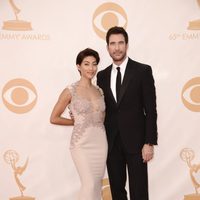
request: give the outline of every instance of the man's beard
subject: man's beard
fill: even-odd
[[[126,53],[124,53],[119,56],[121,57],[116,57],[114,53],[112,56],[113,61],[118,61],[116,62],[123,61],[126,56]]]

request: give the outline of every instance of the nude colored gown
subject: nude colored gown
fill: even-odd
[[[102,178],[103,180],[106,165],[107,153],[107,142],[105,130],[104,126],[105,108],[104,98],[102,90],[97,86],[96,87],[99,92],[99,97],[92,102],[77,93],[77,86],[78,82],[77,82],[68,87],[70,91],[72,98],[69,107],[73,115],[75,121],[71,139],[70,148],[71,154],[79,175],[81,183],[81,188],[78,200],[100,200],[101,198]]]

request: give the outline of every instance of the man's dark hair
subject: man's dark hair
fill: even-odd
[[[96,59],[97,64],[99,63],[100,59],[98,52],[90,48],[87,48],[83,50],[78,53],[76,60],[76,64],[80,65],[85,57],[92,56]]]
[[[124,28],[123,27],[113,26],[115,27],[111,27],[108,31],[106,35],[106,42],[108,46],[109,42],[109,39],[111,35],[116,34],[122,34],[124,36],[126,44],[128,43],[128,34]]]

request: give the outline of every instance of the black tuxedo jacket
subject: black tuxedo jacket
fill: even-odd
[[[127,152],[132,153],[136,153],[140,152],[144,144],[148,143],[156,145],[157,143],[157,125],[156,96],[155,91],[154,80],[152,75],[152,71],[150,66],[134,61],[129,58],[126,68],[121,88],[120,93],[119,101],[117,103],[114,97],[110,85],[112,65],[101,71],[97,75],[97,83],[102,89],[104,93],[106,106],[106,110],[105,125],[108,142],[109,152],[112,148],[113,144],[115,138],[117,134],[120,134],[121,139]]]

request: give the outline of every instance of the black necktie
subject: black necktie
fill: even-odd
[[[119,97],[121,85],[121,76],[120,67],[117,67],[117,72],[118,70],[117,74],[116,83],[116,96],[118,102],[119,98]]]

